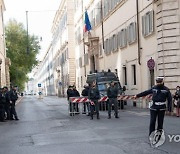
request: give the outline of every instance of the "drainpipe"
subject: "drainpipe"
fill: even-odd
[[[136,9],[137,13],[136,11],[137,17],[137,36],[138,50],[138,64],[141,65],[141,50],[140,37],[140,31],[139,26],[140,28],[139,21],[139,5],[138,7],[139,3],[138,5],[138,0],[136,0]]]
[[[101,32],[102,30],[102,42],[103,48],[104,50],[104,45],[105,47],[104,42],[104,29],[103,16],[103,4],[102,0],[101,1],[101,26],[102,24],[101,28],[102,26]]]
[[[81,2],[82,6],[81,10],[82,8],[82,15],[83,25],[84,23],[84,7],[83,9],[84,5],[83,0]],[[83,48],[84,58],[86,53],[85,50],[85,44],[84,33],[84,29],[83,32]],[[84,64],[84,75],[86,78],[86,64]]]

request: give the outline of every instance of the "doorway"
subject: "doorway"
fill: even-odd
[[[95,56],[93,54],[90,58],[90,71],[94,73],[96,69],[95,58]]]

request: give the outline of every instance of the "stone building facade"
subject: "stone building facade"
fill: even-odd
[[[165,83],[172,91],[180,82],[180,0],[85,0],[62,0],[58,11],[55,16],[52,28],[52,32],[53,36],[50,49],[48,49],[49,55],[47,68],[43,68],[46,66],[45,62],[39,70],[51,70],[49,75],[46,80],[49,79],[55,95],[64,96],[68,85],[75,84],[78,90],[82,91],[83,87],[86,82],[87,75],[89,72],[110,70],[116,72],[120,80],[122,87],[124,84],[127,88],[126,94],[130,94],[132,95],[149,88],[154,85],[156,76],[163,76],[165,79]],[[91,23],[92,29],[89,33],[84,31],[84,16],[85,10],[87,10]],[[42,73],[42,75],[48,73]]]
[[[9,58],[6,57],[6,50],[5,35],[4,22],[4,18],[3,14],[5,10],[4,0],[0,0],[0,87],[6,86],[10,87],[10,80],[9,71],[9,67],[11,63]]]

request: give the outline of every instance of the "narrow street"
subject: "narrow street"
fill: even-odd
[[[0,123],[0,154],[152,154],[178,154],[180,149],[180,143],[170,142],[166,134],[173,134],[180,135],[180,118],[166,116],[165,119],[164,128],[166,135],[166,142],[158,148],[154,149],[150,146],[148,139],[149,112],[145,109],[132,108],[123,110],[120,110],[120,118],[116,119],[113,117],[109,120],[106,112],[100,112],[100,120],[96,119],[92,120],[86,115],[82,114],[71,117],[68,114],[68,107],[66,98],[50,97],[45,97],[41,100],[36,97],[38,96],[25,96],[16,107],[20,120],[18,121],[11,121]]]

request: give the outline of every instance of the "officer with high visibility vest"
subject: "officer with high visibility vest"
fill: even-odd
[[[167,102],[167,107],[169,112],[173,111],[172,110],[172,98],[170,90],[165,86],[164,85],[164,78],[162,77],[157,77],[156,80],[156,85],[150,89],[141,93],[138,94],[134,97],[136,98],[144,96],[151,94],[152,94],[152,102],[150,106],[150,122],[149,131],[149,135],[151,135],[151,133],[155,131],[156,118],[157,120],[158,118],[158,122],[157,131],[162,131],[163,127],[164,115],[165,115],[166,107],[166,100]]]

